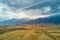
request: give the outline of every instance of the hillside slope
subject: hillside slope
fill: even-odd
[[[29,24],[38,24],[42,23],[51,24],[60,24],[60,15],[57,15],[53,16],[45,18],[40,18],[33,20],[32,20],[26,23]]]

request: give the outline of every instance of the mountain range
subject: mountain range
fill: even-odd
[[[42,24],[40,23],[44,24],[42,23],[49,24],[60,24],[60,15],[56,15],[52,16],[44,18],[38,18],[33,20],[22,18],[24,19],[12,19],[1,22],[0,21],[0,25],[15,25],[28,24]]]
[[[40,23],[44,24],[42,23],[49,24],[60,24],[60,15],[53,15],[55,16],[51,16],[46,18],[40,18],[33,20],[32,20],[26,23],[29,24],[42,24]]]
[[[11,19],[0,22],[0,25],[21,25],[21,24],[26,22],[30,20],[28,19],[22,18],[24,19]]]

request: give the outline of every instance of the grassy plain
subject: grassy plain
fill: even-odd
[[[4,27],[0,27],[0,40],[60,40],[60,25],[49,25],[43,24],[45,25],[40,24],[36,25],[32,24],[34,25],[23,25],[19,26],[21,25],[17,26],[10,26]]]

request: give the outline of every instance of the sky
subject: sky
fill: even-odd
[[[32,19],[43,18],[52,16],[58,14],[56,15],[60,15],[60,1],[58,0],[0,0],[0,21],[8,20],[11,19],[15,19],[13,18],[18,19],[27,18]]]

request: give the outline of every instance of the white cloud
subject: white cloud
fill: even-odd
[[[49,11],[55,11],[51,9],[51,7],[50,6],[46,6],[40,9],[29,9],[29,10],[24,10],[31,7],[39,4],[42,4],[46,2],[49,2],[50,1],[52,3],[54,0],[53,1],[52,0],[46,0],[44,1],[44,0],[16,0],[14,1],[14,0],[6,0],[7,1],[3,0],[3,3],[0,1],[1,2],[0,4],[0,22],[1,20],[3,21],[4,20],[12,19],[15,18],[15,19],[21,19],[22,18],[36,19],[36,18],[45,18],[45,17],[48,17],[52,15],[57,14],[57,13],[51,13]],[[60,6],[57,8],[60,9]],[[49,14],[47,14],[47,11]],[[8,2],[7,2],[8,1]],[[16,10],[15,9],[16,9]],[[46,13],[46,14],[45,14]]]
[[[0,3],[0,14],[7,14],[5,13],[13,10],[7,5]]]
[[[15,19],[27,18],[31,19],[42,18],[50,16],[51,15],[43,15],[41,11],[40,13],[40,10],[25,10],[17,13],[15,13],[11,11],[7,11],[6,14],[1,14],[0,16],[3,16],[3,18],[10,19],[17,18]]]
[[[1,19],[0,20],[6,20],[16,18],[16,19],[27,18],[31,19],[42,18],[48,17],[51,16],[46,14],[46,16],[45,14],[44,16],[42,10],[38,9],[33,9],[25,10],[21,11],[21,10],[17,12],[15,12],[10,8],[6,5],[2,4],[0,4],[0,18],[3,18]],[[50,11],[52,9],[49,7],[45,7],[43,10],[46,12]]]
[[[60,6],[58,6],[57,9],[60,9]]]
[[[27,18],[31,19],[42,18],[50,16],[51,15],[43,15],[41,11],[42,10],[37,9],[33,10],[34,9],[30,10],[24,10],[17,13],[11,13],[11,12],[8,14],[6,14],[6,17],[15,18],[19,19],[22,18]]]
[[[49,6],[45,6],[47,7],[43,7],[42,11],[43,13],[47,13],[47,12],[51,11],[51,7]]]

